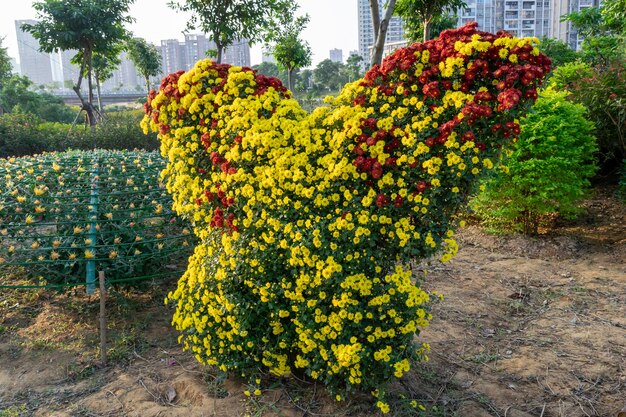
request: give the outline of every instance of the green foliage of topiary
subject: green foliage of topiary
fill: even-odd
[[[587,120],[587,112],[584,106],[568,101],[566,92],[557,92],[551,89],[547,89],[542,92],[531,113],[521,120],[521,133],[519,138],[510,148],[501,171],[493,178],[487,181],[481,193],[473,200],[472,206],[487,227],[495,231],[521,231],[527,234],[537,234],[542,217],[549,214],[557,213],[566,217],[574,215],[577,211],[577,204],[583,196],[589,183],[588,179],[595,174],[596,170],[593,160],[597,147],[593,133],[594,125]]]

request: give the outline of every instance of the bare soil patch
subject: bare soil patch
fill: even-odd
[[[589,416],[614,417],[626,404],[626,207],[612,197],[611,190],[601,189],[585,203],[585,213],[576,221],[557,221],[554,228],[537,237],[487,235],[474,225],[459,232],[459,254],[450,264],[424,263],[420,267],[427,272],[424,288],[444,294],[444,300],[434,304],[432,325],[419,336],[433,347],[429,362],[414,366],[414,370],[390,389],[393,416],[419,415],[406,404],[414,398],[427,408],[420,416],[580,417]],[[174,281],[156,283],[141,290],[112,292],[108,301],[109,343],[109,366],[98,366],[98,300],[79,291],[63,294],[41,290],[0,291],[0,416],[313,416],[367,416],[379,414],[367,395],[338,403],[330,401],[318,385],[290,380],[267,380],[271,387],[258,397],[244,395],[245,386],[239,380],[227,378],[215,370],[201,368],[190,354],[181,351],[170,323],[171,309],[161,303],[166,292],[176,286]]]

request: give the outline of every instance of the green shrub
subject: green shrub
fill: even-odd
[[[20,156],[36,154],[48,150],[47,136],[38,129],[41,119],[32,114],[17,112],[0,115],[0,157],[13,156]]]
[[[63,123],[42,121],[39,117],[29,113],[16,112],[0,116],[0,157],[35,155],[39,153],[56,151],[61,152],[69,149],[84,150],[94,149],[125,150],[141,149],[150,151],[158,149],[159,145],[156,134],[151,133],[145,134],[140,126],[142,115],[141,110],[126,110],[122,111],[107,113],[105,122],[96,126],[95,131],[83,125],[74,125]]]
[[[584,62],[577,61],[575,62],[566,63],[555,68],[550,74],[549,82],[550,86],[558,90],[567,90],[573,85],[580,82],[581,80],[593,76],[593,70],[591,66]]]
[[[122,110],[124,111],[109,112],[105,114],[105,122],[96,126],[95,138],[93,140],[87,135],[85,146],[89,147],[91,143],[96,143],[98,148],[104,149],[119,150],[125,149],[130,150],[136,149],[151,150],[155,150],[159,149],[159,143],[156,134],[152,133],[145,133],[139,125],[144,113],[140,110]]]
[[[565,89],[570,92],[569,98],[575,102],[584,105],[588,110],[587,118],[595,123],[599,155],[599,161],[606,174],[614,172],[616,167],[626,155],[626,68],[623,63],[616,63],[612,66],[597,66],[593,67],[580,63],[562,65],[554,71],[551,80],[551,85],[560,90]]]
[[[589,184],[588,178],[595,174],[596,168],[592,161],[596,146],[595,139],[592,134],[594,124],[587,120],[587,112],[583,105],[568,102],[567,93],[548,89],[543,91],[530,113],[521,120],[521,133],[518,140],[511,146],[508,157],[503,161],[506,167],[493,178],[487,181],[483,191],[474,200],[472,206],[485,225],[495,231],[513,230],[522,231],[527,234],[537,234],[542,216],[555,213],[565,216],[570,216],[576,213],[578,203]]]

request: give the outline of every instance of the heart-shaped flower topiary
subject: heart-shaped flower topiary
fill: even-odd
[[[414,341],[419,328],[428,325],[428,296],[416,283],[409,264],[441,251],[445,262],[458,250],[453,237],[454,215],[484,171],[491,170],[503,144],[520,132],[516,119],[537,96],[536,91],[551,63],[533,44],[538,41],[480,32],[472,24],[443,33],[439,39],[402,48],[367,73],[364,79],[347,85],[337,98],[330,98],[327,105],[307,115],[279,81],[243,68],[200,61],[192,70],[166,76],[158,93],[151,93],[144,125],[160,132],[162,154],[170,160],[163,174],[178,213],[192,220],[201,242],[177,288],[167,299],[178,304],[173,320],[185,348],[192,350],[200,361],[248,376],[265,367],[278,376],[298,372],[320,381],[339,397],[351,389],[379,389],[393,376],[400,377],[410,369],[410,360],[424,358],[428,346]]]

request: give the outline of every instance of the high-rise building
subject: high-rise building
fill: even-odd
[[[581,10],[588,7],[599,7],[602,0],[466,0],[467,7],[458,12],[458,26],[463,25],[471,21],[476,21],[479,25],[479,29],[490,32],[496,32],[503,29],[515,36],[526,37],[548,37],[562,40],[575,49],[579,49],[582,39],[569,22],[562,22],[561,17],[568,13]]]
[[[250,47],[248,41],[245,39],[241,39],[226,47],[223,53],[222,62],[230,64],[236,66],[243,66],[250,67]]]
[[[334,62],[342,63],[343,61],[343,51],[340,49],[334,48],[336,49],[331,49],[329,52],[329,59]]]
[[[38,23],[34,20],[16,20],[15,23],[20,63],[21,74],[27,77],[37,85],[48,84],[53,82],[51,64],[51,60],[49,54],[38,51],[40,46],[38,40],[34,38],[31,34],[22,30],[21,25],[25,23],[32,24]]]
[[[458,12],[458,25],[462,26],[472,21],[476,21],[479,25],[478,29],[484,31],[495,33],[497,31],[496,26],[496,0],[468,0],[466,3],[466,8]]]
[[[192,68],[196,63],[198,61],[209,57],[208,52],[210,50],[215,50],[216,46],[214,42],[210,41],[204,34],[185,34],[185,39],[183,44],[185,64],[183,69],[187,70]]]
[[[185,55],[184,43],[174,39],[161,40],[161,46],[162,70],[165,75],[176,72],[179,70],[188,70]]]
[[[498,19],[496,22],[497,27],[505,29],[513,35],[523,37],[536,37],[549,36],[550,32],[551,14],[551,2],[547,0],[506,0],[503,4],[503,20]]]
[[[358,23],[359,53],[363,58],[364,64],[364,68],[369,66],[371,48],[375,42],[371,11],[370,7],[369,0],[358,0]],[[394,43],[404,41],[405,37],[404,27],[401,18],[397,16],[393,16],[390,20],[388,27],[385,43]],[[381,14],[384,12],[384,0],[378,0]]]

